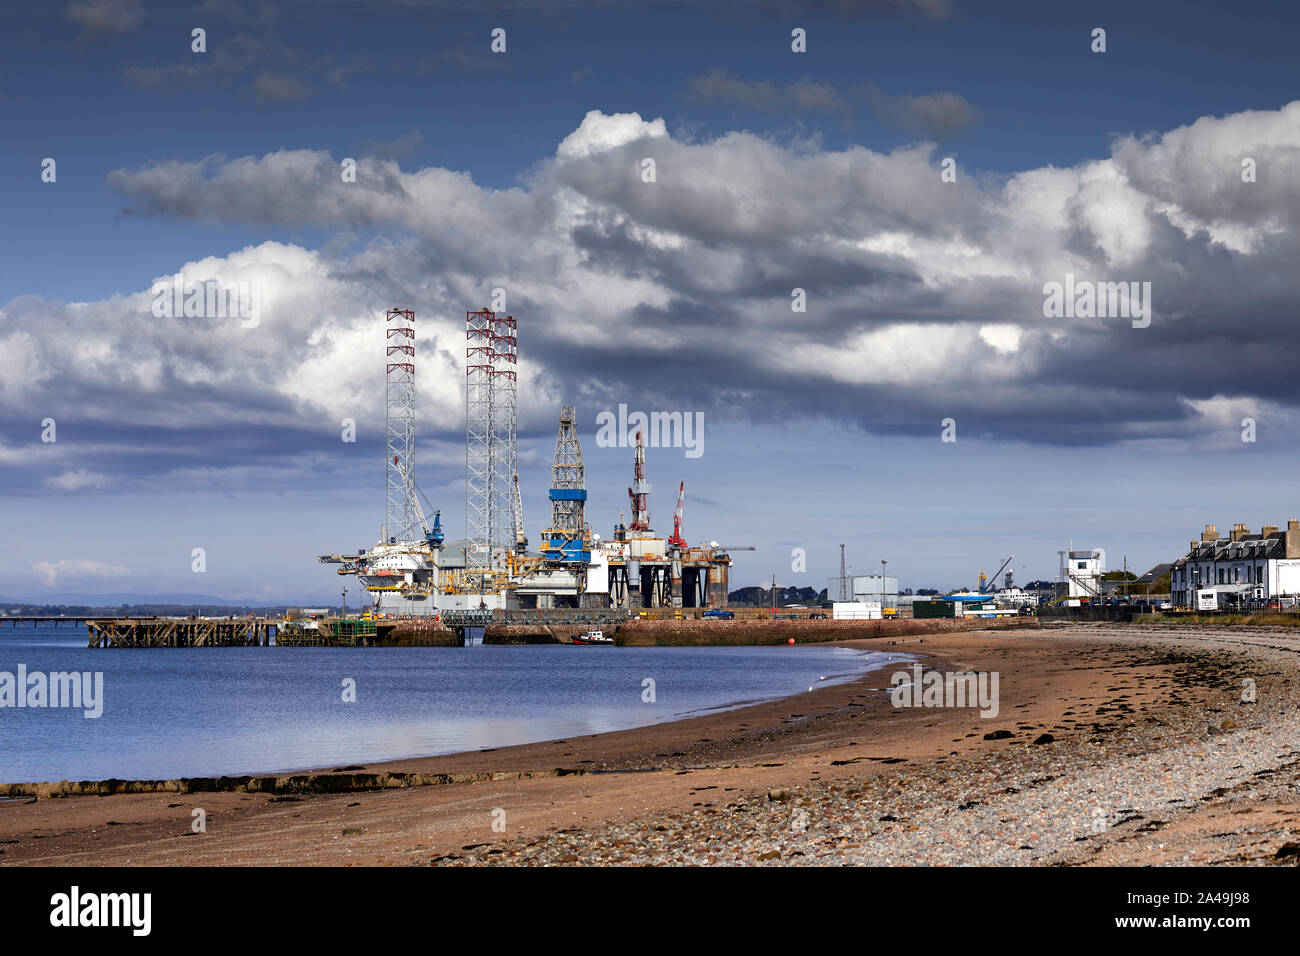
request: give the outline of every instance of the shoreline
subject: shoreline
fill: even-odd
[[[971,710],[892,708],[886,693],[888,661],[850,682],[716,714],[551,742],[350,767],[348,772],[450,775],[444,785],[299,795],[238,792],[71,797],[0,806],[0,865],[448,864],[761,863],[1029,863],[1267,862],[1300,832],[1295,795],[1300,759],[1290,745],[1300,714],[1294,683],[1300,641],[1271,632],[1172,634],[1125,626],[1088,625],[1031,630],[983,630],[850,645],[915,655],[926,668],[1000,671],[1001,713],[988,719]],[[1234,702],[1241,675],[1257,680],[1260,705]],[[191,812],[205,811],[207,832],[190,832]],[[454,774],[473,774],[475,782],[453,782]],[[804,819],[804,829],[791,829],[792,814]]]
[[[567,736],[495,747],[379,758],[340,766],[337,761],[314,766],[241,774],[209,774],[170,778],[111,778],[44,780],[20,780],[16,782],[0,782],[0,800],[35,799],[46,800],[72,796],[115,796],[127,793],[201,793],[224,792],[281,793],[338,793],[471,782],[468,778],[495,773],[503,780],[516,771],[469,770],[450,774],[408,769],[417,763],[423,767],[431,761],[453,761],[483,753],[508,754],[526,748],[543,747]],[[806,691],[785,695],[732,702],[632,726],[571,737],[575,740],[596,739],[658,727],[665,727],[766,705],[805,695]],[[858,674],[842,674],[814,687],[825,689],[860,682],[890,664],[888,658]],[[865,641],[819,641],[813,646],[834,646],[878,654],[888,652]],[[548,771],[534,769],[522,772],[537,778]]]

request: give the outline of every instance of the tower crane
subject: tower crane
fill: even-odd
[[[445,536],[440,525],[440,510],[435,510],[434,523],[431,529],[428,523],[423,508],[420,503],[412,477],[400,461],[398,456],[394,456],[393,460],[394,464],[407,486],[407,497],[414,505],[419,523],[424,534],[426,542],[431,548],[442,549]]]
[[[680,548],[688,547],[687,543],[682,534],[682,528],[684,505],[684,480],[679,484],[679,492],[674,517],[673,531],[668,540],[668,545]]]

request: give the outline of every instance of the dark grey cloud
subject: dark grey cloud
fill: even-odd
[[[789,15],[809,11],[836,13],[850,18],[865,14],[918,13],[931,20],[944,20],[952,14],[954,0],[760,0],[761,6]],[[734,6],[749,6],[742,0],[723,0]]]
[[[80,40],[87,41],[129,33],[137,30],[145,14],[141,0],[73,0],[65,9],[65,19],[81,27]]]
[[[686,100],[696,104],[728,106],[751,112],[780,116],[813,117],[826,114],[837,117],[846,125],[851,125],[861,110],[868,110],[880,120],[924,139],[940,141],[979,122],[978,112],[963,96],[950,90],[915,96],[891,96],[871,83],[845,95],[828,85],[805,78],[783,86],[767,81],[747,81],[720,69],[687,80]]]
[[[890,96],[873,84],[866,87],[866,98],[872,110],[884,121],[899,126],[911,133],[933,140],[941,140],[964,128],[974,125],[978,120],[978,113],[963,96],[954,92],[946,91],[915,96]]]
[[[418,130],[387,140],[370,140],[363,144],[362,151],[364,155],[387,159],[397,159],[409,156],[418,150],[423,144],[423,136]]]
[[[252,281],[264,300],[260,327],[151,318],[148,291],[94,303],[9,302],[0,329],[1,465],[31,466],[38,451],[14,441],[45,415],[62,416],[153,469],[172,468],[194,481],[206,448],[275,462],[332,442],[345,415],[373,437],[382,423],[382,310],[398,303],[417,310],[422,418],[431,433],[454,444],[462,428],[464,316],[502,286],[520,323],[522,433],[548,435],[560,399],[599,411],[627,401],[631,407],[704,410],[712,421],[843,421],[877,434],[932,435],[951,416],[964,436],[1076,446],[1121,442],[1200,442],[1208,433],[1229,434],[1244,414],[1280,423],[1300,404],[1295,308],[1300,299],[1300,177],[1287,175],[1300,139],[1300,102],[1280,110],[1207,120],[1157,136],[1118,139],[1110,159],[1023,171],[992,184],[942,182],[932,149],[801,151],[743,132],[700,143],[676,139],[658,122],[592,113],[519,188],[485,190],[464,173],[433,167],[404,172],[391,160],[361,159],[356,183],[341,183],[337,158],[313,150],[157,164],[110,175],[130,215],[260,225],[276,229],[369,230],[367,244],[314,251],[273,241],[177,268],[191,276]],[[1155,314],[1148,329],[1122,319],[1045,318],[1043,286],[1069,273],[1083,280],[1151,282]],[[71,485],[102,480],[75,461],[50,459],[40,477]],[[1234,192],[1241,154],[1262,156],[1259,181]],[[116,481],[129,456],[105,454],[94,471]],[[73,350],[52,346],[42,328],[63,328]],[[807,312],[791,311],[791,289],[806,290]],[[656,182],[639,176],[644,157],[656,158]],[[91,356],[113,354],[112,373]]]
[[[236,32],[221,36],[219,43],[211,36],[206,52],[194,53],[187,43],[171,62],[136,63],[122,69],[123,78],[137,87],[163,93],[173,92],[178,86],[233,90],[260,105],[271,106],[304,101],[325,84],[345,86],[351,76],[368,68],[363,58],[351,57],[343,62],[325,53],[307,53],[280,39],[277,10],[271,5],[253,14],[240,5],[217,2],[204,5],[194,14],[210,26],[209,19],[236,23]]]
[[[804,78],[781,87],[768,81],[746,82],[720,69],[688,80],[688,98],[694,102],[709,105],[736,105],[752,111],[779,114],[791,112],[835,114],[847,119],[852,115],[852,107],[836,93],[833,87]]]
[[[944,19],[952,14],[952,0],[813,0],[813,6],[832,9],[844,13],[854,13],[862,11],[918,10],[931,19]]]
[[[298,79],[286,74],[262,72],[254,79],[250,90],[258,103],[280,104],[298,102],[307,98],[309,94],[308,88]]]

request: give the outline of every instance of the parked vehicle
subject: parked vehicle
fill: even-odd
[[[732,611],[719,608],[712,608],[704,612],[702,617],[708,619],[734,619],[735,615]]]
[[[809,619],[819,619],[823,620],[827,619],[827,614],[819,612],[815,612],[808,615]]]

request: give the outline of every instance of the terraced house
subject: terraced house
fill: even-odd
[[[1175,605],[1198,607],[1203,609],[1233,607],[1273,600],[1292,599],[1300,595],[1300,521],[1291,518],[1285,530],[1266,524],[1259,533],[1251,533],[1244,524],[1235,524],[1227,537],[1220,537],[1215,526],[1207,523],[1199,541],[1189,542],[1189,551],[1174,563],[1171,569],[1171,599]]]

